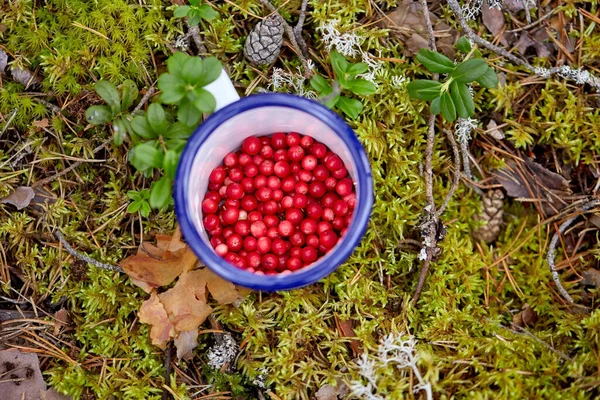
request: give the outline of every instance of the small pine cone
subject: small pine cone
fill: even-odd
[[[278,16],[274,15],[256,24],[256,25],[247,37],[244,47],[244,56],[251,62],[257,65],[268,65],[274,62],[279,55],[283,44],[283,37],[284,31],[283,24]]]
[[[498,237],[501,231],[503,220],[503,203],[504,195],[501,190],[489,190],[482,199],[482,206],[483,212],[475,217],[474,220],[484,221],[486,224],[473,231],[472,235],[476,240],[480,240],[486,243],[493,243]]]

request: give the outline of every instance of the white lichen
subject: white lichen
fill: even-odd
[[[600,91],[600,78],[593,75],[588,71],[581,68],[574,69],[566,65],[562,65],[564,66],[550,68],[534,67],[533,72],[537,75],[543,78],[549,78],[552,74],[556,74],[562,77],[573,81],[577,84],[588,84]]]
[[[388,368],[390,365],[394,366],[399,370],[411,370],[418,383],[414,387],[414,392],[424,391],[428,400],[433,398],[431,383],[426,382],[417,365],[420,357],[416,351],[416,339],[410,335],[405,340],[401,334],[391,334],[386,336],[382,339],[375,355],[369,355],[365,352],[357,363],[358,368],[358,372],[363,379],[351,382],[350,386],[355,396],[367,400],[384,400],[387,398],[379,393],[379,389],[377,376],[380,369]]]
[[[289,73],[280,68],[274,68],[269,86],[269,87],[275,91],[284,91],[304,97],[313,99],[317,97],[317,94],[312,90],[306,88],[306,78],[300,73],[300,69],[298,69],[298,73]],[[309,64],[309,68],[314,68],[315,65]]]
[[[231,335],[232,334],[224,333],[218,338],[217,343],[209,349],[207,353],[208,365],[213,368],[219,370],[226,364],[231,364],[237,355],[239,347]]]
[[[253,379],[252,384],[262,389],[266,389],[266,385],[267,373],[266,369],[262,368],[258,369],[259,374]]]
[[[463,118],[459,118],[457,123],[456,134],[457,141],[460,143],[468,143],[471,138],[471,133],[477,126],[479,121],[477,119],[469,118],[465,119]]]

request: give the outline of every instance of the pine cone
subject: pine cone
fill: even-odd
[[[283,24],[278,16],[274,15],[256,24],[256,25],[247,37],[244,47],[244,56],[251,62],[257,65],[268,65],[274,62],[279,55],[283,44],[283,37],[284,31]]]
[[[473,238],[489,243],[493,243],[498,237],[501,231],[503,219],[503,203],[504,195],[501,190],[489,190],[482,199],[482,206],[483,210],[482,214],[475,216],[475,220],[484,221],[486,224],[475,230],[472,233]]]

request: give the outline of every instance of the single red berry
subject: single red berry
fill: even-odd
[[[336,201],[339,200],[339,195],[338,197],[336,193],[333,192],[329,192],[331,193],[326,193],[321,199],[321,204],[326,208],[332,208]]]
[[[317,158],[313,155],[307,155],[302,159],[302,163],[301,164],[304,170],[310,171],[314,170],[317,166],[318,162]]]
[[[282,180],[281,185],[281,189],[285,192],[291,192],[295,191],[296,183],[296,182],[295,178],[291,177],[287,177]]]
[[[316,158],[321,159],[325,157],[327,153],[327,147],[324,145],[320,143],[315,143],[311,148],[311,154],[315,156]]]
[[[268,136],[262,136],[260,137],[259,137],[262,146],[270,145],[271,143],[271,138]]]
[[[209,182],[208,187],[209,190],[212,191],[218,191],[221,186],[221,184]]]
[[[226,176],[227,175],[225,169],[221,166],[217,166],[211,173],[209,177],[209,181],[213,183],[219,184],[223,183],[224,180]]]
[[[267,231],[267,237],[272,240],[279,238],[279,235],[277,227],[269,227]]]
[[[275,163],[271,160],[265,159],[265,160],[261,162],[258,168],[258,170],[262,175],[269,176],[273,174],[274,167]]]
[[[308,149],[309,149],[313,146],[314,142],[314,139],[310,136],[303,136],[300,142],[300,144],[303,148]]]
[[[341,232],[341,235],[342,237],[346,235],[348,228],[344,228]]]
[[[280,256],[284,254],[286,252],[286,248],[285,243],[282,239],[277,238],[272,241],[271,248],[271,252],[275,254]]]
[[[231,183],[227,188],[226,192],[227,198],[238,199],[240,199],[244,196],[244,192],[242,186],[238,183]]]
[[[313,262],[317,259],[317,252],[315,248],[311,246],[307,246],[302,249],[301,257],[304,263],[307,265]]]
[[[302,211],[296,208],[291,208],[286,210],[286,215],[285,219],[292,223],[294,225],[298,224],[302,221],[303,217]]]
[[[226,186],[227,186],[231,183],[234,182],[228,177],[230,176],[227,176],[224,181],[223,185]]]
[[[269,176],[267,180],[267,187],[268,187],[273,190],[277,190],[278,189],[281,187],[281,181],[278,177],[274,176]]]
[[[301,269],[303,266],[303,261],[298,257],[290,257],[287,261],[287,265],[286,263],[287,268],[291,271],[295,271]]]
[[[323,255],[327,253],[328,251],[328,249],[322,245],[319,245],[318,250],[319,254]]]
[[[259,189],[267,185],[267,177],[263,175],[257,175],[254,179],[254,185],[256,189]]]
[[[288,163],[284,161],[279,161],[275,163],[273,173],[278,177],[283,178],[287,177],[290,173],[290,167]]]
[[[308,171],[304,170],[300,170],[298,174],[298,179],[301,181],[306,182],[310,182],[313,178],[312,174]]]
[[[244,172],[239,168],[235,167],[230,169],[228,177],[234,182],[239,182],[244,176]]]
[[[323,213],[322,219],[326,221],[331,221],[335,218],[335,214],[332,208],[324,208]]]
[[[261,149],[260,151],[260,155],[264,158],[266,159],[270,159],[273,157],[274,153],[274,152],[273,148],[269,145],[264,145]]]
[[[324,182],[325,186],[327,191],[334,191],[336,188],[338,181],[334,178],[330,176]]]
[[[259,153],[261,149],[261,140],[254,136],[252,136],[245,139],[244,140],[241,147],[244,152],[251,155],[255,155]]]
[[[211,236],[218,236],[222,235],[223,230],[221,225],[218,225],[215,229],[211,230],[207,230],[210,237]]]
[[[277,203],[273,200],[269,200],[262,203],[263,207],[263,211],[262,211],[264,215],[273,215],[277,213],[279,207]]]
[[[332,175],[335,178],[339,180],[347,176],[347,169],[344,167],[333,172]]]
[[[214,248],[216,254],[222,257],[223,257],[227,254],[229,250],[227,245],[223,243],[221,243]]]
[[[301,256],[302,248],[300,247],[294,247],[290,249],[289,253],[290,257],[299,257]]]
[[[335,230],[340,231],[346,227],[346,223],[344,218],[338,217],[336,217],[331,223],[331,225]]]
[[[256,198],[254,196],[250,195],[246,195],[241,199],[240,204],[242,209],[249,212],[250,211],[254,210],[257,208],[258,202]]]
[[[288,158],[292,161],[294,161],[298,162],[302,160],[305,154],[305,149],[298,145],[294,145],[289,148],[288,153]]]
[[[329,230],[329,231],[322,232],[319,237],[320,245],[324,246],[326,249],[330,249],[334,247],[336,244],[338,240],[338,238],[336,234],[333,230]]]
[[[205,194],[205,199],[211,199],[217,202],[217,203],[221,201],[221,196],[217,193],[219,192],[212,191],[210,191]]]
[[[261,164],[264,160],[264,158],[259,154],[254,156],[253,157],[253,164],[257,165],[257,166]]]
[[[311,218],[316,220],[320,219],[323,213],[323,208],[320,204],[315,202],[310,204],[306,207],[306,212],[307,216]]]
[[[334,204],[333,206],[333,210],[336,216],[343,216],[347,214],[349,210],[349,207],[347,203],[343,200],[337,200]]]
[[[268,228],[276,226],[279,224],[279,220],[277,216],[273,215],[266,215],[263,217],[263,221],[267,227]]]
[[[287,237],[291,235],[293,233],[294,229],[293,224],[289,221],[285,220],[278,223],[278,230],[279,234],[283,237]]]
[[[291,174],[294,176],[296,176],[302,169],[302,167],[300,163],[298,162],[291,162],[290,165]]]
[[[252,212],[248,213],[248,217],[247,220],[251,222],[262,221],[262,217],[263,218],[261,213],[257,211],[250,211]]]
[[[284,255],[279,256],[278,259],[279,265],[278,263],[277,271],[282,272],[287,270],[287,261],[289,260],[289,256],[284,254]]]
[[[298,193],[304,194],[308,193],[309,185],[305,182],[299,181],[301,182],[297,182],[295,188],[295,192]]]
[[[260,237],[257,241],[257,251],[262,254],[265,254],[269,252],[271,247],[271,241],[272,240],[265,236],[264,237]]]
[[[267,229],[266,224],[262,221],[254,221],[256,222],[252,222],[250,228],[251,235],[257,238],[261,238],[265,236],[266,234]]]
[[[253,163],[253,159],[251,155],[244,153],[243,153],[238,156],[238,163],[241,167],[245,167]]]
[[[255,188],[254,186],[253,179],[248,177],[244,177],[240,182],[240,184],[242,188],[245,193],[250,193],[254,192]]]
[[[236,153],[232,152],[226,155],[223,160],[224,165],[230,168],[231,168],[237,165],[238,161],[238,157]]]
[[[249,178],[252,178],[258,175],[259,171],[259,167],[258,167],[254,164],[250,164],[246,166],[244,170],[244,174]],[[232,178],[232,180],[234,180],[235,181],[236,180]],[[231,176],[231,171],[230,174]]]
[[[234,231],[232,227],[227,227],[223,229],[223,237],[226,239],[233,234],[234,234]]]
[[[234,264],[238,257],[237,254],[230,252],[228,252],[224,257],[226,261],[227,261],[232,264]]]
[[[219,244],[224,243],[224,238],[220,236],[213,236],[212,238],[211,236],[210,242],[214,249],[215,248],[219,245]]]
[[[204,227],[209,231],[215,230],[219,225],[220,227],[220,222],[219,218],[215,215],[214,214],[210,214],[205,217],[204,216],[203,223]]]
[[[227,196],[227,186],[221,186],[218,192],[218,195],[222,198],[228,197]]]
[[[346,226],[350,226],[352,221],[352,213],[349,213],[345,218],[345,220]]]
[[[244,238],[243,244],[243,248],[248,252],[255,251],[257,247],[257,239],[252,236],[248,236]]]
[[[276,151],[275,150],[273,157],[273,161],[276,162],[283,161],[287,161],[287,151],[284,149],[280,149]]]
[[[343,198],[345,202],[346,202],[351,209],[354,209],[357,203],[356,193],[351,193]]]
[[[250,233],[250,227],[251,223],[249,221],[245,220],[239,220],[234,224],[234,229],[236,233],[242,236],[248,236]]]
[[[353,185],[352,180],[348,178],[344,178],[337,183],[336,187],[336,191],[341,197],[346,196],[352,193],[353,189]]]
[[[300,145],[301,139],[300,135],[299,134],[295,132],[290,132],[286,137],[286,142],[289,147],[294,147],[292,146]]]
[[[246,256],[246,261],[249,268],[251,268],[255,269],[255,270],[261,266],[262,262],[261,256],[258,252],[250,251]]]
[[[344,165],[340,157],[336,155],[333,155],[326,160],[325,164],[328,169],[333,172],[338,170],[344,167]]]
[[[279,132],[274,134],[271,137],[271,146],[275,149],[282,149],[287,147],[286,135],[283,133]]]
[[[233,224],[238,221],[239,217],[239,209],[237,208],[232,208],[234,207],[224,210],[221,215],[224,223],[224,224],[229,225]]]
[[[243,220],[243,221],[247,220],[248,214],[245,210],[240,210],[238,220]]]
[[[240,200],[231,198],[225,200],[224,205],[227,208],[239,208],[240,206]]]
[[[325,221],[320,221],[317,226],[317,234],[320,234],[325,231],[330,230],[332,229],[332,225],[329,223]]]
[[[234,233],[227,237],[226,242],[227,246],[231,252],[236,252],[242,249],[243,241],[242,237],[238,234]]]
[[[299,231],[295,231],[297,232],[293,232],[289,238],[291,245],[296,246],[302,246],[305,244],[306,240],[306,236],[305,234]],[[284,222],[288,222],[286,221],[281,221]]]
[[[217,212],[218,208],[218,202],[212,199],[205,199],[202,203],[202,209],[203,213],[209,214],[213,214]]]
[[[308,198],[305,194],[297,193],[294,197],[293,202],[293,206],[296,208],[305,208],[308,204]]]
[[[316,198],[319,198],[325,195],[327,191],[324,183],[318,181],[314,181],[310,183],[309,188],[309,194]]]
[[[307,218],[307,219],[302,220],[299,225],[299,227],[300,231],[304,233],[305,235],[309,235],[315,233],[317,229],[317,222],[311,218]]]
[[[282,190],[280,189],[275,189],[277,190],[273,190],[272,199],[276,201],[276,202],[280,202],[282,200],[283,196],[284,195]]]
[[[281,203],[282,207],[286,209],[289,208],[293,207],[294,201],[293,197],[289,196],[284,196],[281,201]]]
[[[272,191],[270,188],[266,187],[261,187],[263,188],[258,189],[255,194],[257,200],[262,201],[266,201],[271,199],[272,197]]]
[[[265,254],[262,258],[262,266],[265,270],[270,271],[274,271],[278,266],[279,262],[277,257],[273,254]]]

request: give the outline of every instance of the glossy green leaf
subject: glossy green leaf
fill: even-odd
[[[176,18],[182,18],[186,16],[190,10],[190,6],[179,6],[174,10],[173,15]]]
[[[490,67],[489,66],[487,70],[486,71],[481,77],[477,79],[477,82],[482,86],[488,88],[495,88],[498,84],[499,80],[497,75],[494,70]]]
[[[469,53],[471,51],[472,47],[470,41],[465,37],[461,37],[458,41],[456,46],[459,51],[465,54]]]
[[[366,63],[358,63],[350,66],[346,72],[353,77],[357,75],[365,73],[368,69],[368,67]]]
[[[407,85],[407,89],[410,96],[414,98],[425,100],[432,100],[440,96],[441,86],[440,82],[428,80],[414,80]]]
[[[163,135],[165,138],[172,139],[186,139],[193,133],[193,129],[180,122],[176,122],[169,125]]]
[[[347,89],[358,95],[370,95],[375,93],[377,88],[376,88],[375,84],[369,81],[362,79],[351,80],[347,85]]]
[[[315,75],[311,78],[310,83],[311,87],[316,90],[319,94],[325,94],[328,90],[330,94],[332,88],[328,81],[326,79],[319,75]]]
[[[178,113],[178,120],[189,127],[193,127],[197,126],[201,118],[202,114],[194,105],[191,101],[187,99],[182,100],[179,106]]]
[[[198,57],[191,57],[184,63],[181,75],[185,82],[192,85],[196,84],[200,81],[204,74],[204,69],[202,60]]]
[[[164,157],[163,162],[163,168],[166,176],[173,180],[175,179],[175,175],[181,153],[177,151],[173,150],[167,150]]]
[[[130,162],[137,170],[144,171],[153,168],[161,168],[162,166],[164,154],[162,150],[155,147],[156,141],[149,141],[136,145],[130,153]]]
[[[207,57],[202,60],[204,73],[202,77],[198,82],[198,86],[204,86],[215,81],[219,77],[223,70],[223,67],[220,61],[215,57]]]
[[[146,202],[145,201],[141,203],[140,212],[140,214],[143,216],[141,217],[147,218],[149,215],[151,210],[150,205]]]
[[[348,62],[344,56],[337,51],[333,51],[330,55],[331,61],[336,77],[339,79],[344,76],[347,71],[349,67]]]
[[[474,105],[471,93],[470,93],[468,88],[465,84],[452,81],[450,85],[450,89],[451,97],[455,106],[457,114],[462,118],[468,118],[473,115],[474,111]]]
[[[437,73],[451,73],[455,68],[455,64],[447,57],[442,54],[426,49],[421,49],[417,55],[417,60],[427,68],[430,72]]]
[[[145,188],[147,189],[141,189],[143,190],[139,191],[140,197],[145,200],[149,199],[150,192],[149,189]]]
[[[213,95],[209,92],[201,88],[197,88],[194,92],[195,98],[193,101],[193,103],[197,110],[204,113],[211,113],[215,110],[216,106],[216,101]]]
[[[113,118],[113,114],[109,106],[103,105],[95,105],[97,106],[92,106],[87,109],[85,113],[86,121],[91,124],[96,125],[104,124],[108,122]]]
[[[123,82],[121,89],[121,111],[127,111],[131,107],[139,94],[137,86],[133,81],[128,79]]]
[[[199,7],[198,12],[200,17],[206,21],[210,21],[214,19],[218,16],[218,13],[212,9],[214,8],[207,4],[203,4],[203,5]]]
[[[202,0],[189,0],[190,5],[197,7],[200,5],[200,1]]]
[[[134,190],[130,190],[127,192],[127,196],[132,200],[141,200],[142,198],[140,192]]]
[[[161,91],[161,99],[163,103],[169,104],[173,104],[178,102],[184,97],[185,93],[185,84],[183,80],[179,77],[169,73],[165,73],[160,75],[158,79],[158,86]]]
[[[153,103],[149,105],[147,113],[147,119],[150,127],[156,135],[160,135],[164,132],[167,125],[166,115],[163,108],[161,104],[157,103]]]
[[[143,201],[139,200],[137,201],[131,202],[127,208],[127,213],[136,213],[140,208]]]
[[[475,81],[484,75],[488,68],[489,68],[486,62],[482,59],[471,59],[464,62],[460,63],[452,73],[451,76],[454,80],[460,83],[469,83]]]
[[[449,93],[446,92],[441,95],[440,103],[440,107],[441,113],[445,120],[449,122],[453,122],[456,118],[456,109],[451,97]]]
[[[347,115],[353,119],[356,119],[362,110],[363,106],[359,100],[353,99],[348,98],[343,96],[340,96],[336,103],[336,107],[343,111]]]
[[[196,26],[200,23],[201,19],[200,13],[199,13],[198,9],[191,9],[188,14],[188,24],[192,26]]]
[[[167,63],[167,68],[169,73],[174,75],[178,77],[181,77],[182,70],[185,62],[191,57],[185,53],[181,52],[176,52],[168,58]]]
[[[148,121],[146,117],[141,115],[137,115],[139,116],[134,117],[131,123],[131,126],[134,132],[141,137],[147,139],[151,139],[157,136]]]
[[[101,80],[94,85],[95,90],[100,97],[106,102],[111,109],[114,115],[115,115],[121,112],[121,103],[118,91],[115,85],[110,82],[103,80]]]
[[[431,102],[430,109],[431,114],[436,115],[440,114],[441,110],[441,98],[439,97],[437,97]]]
[[[119,146],[123,144],[123,142],[127,136],[127,129],[125,124],[122,118],[117,118],[113,123],[113,141],[115,145]]]
[[[172,190],[172,182],[170,178],[164,175],[162,178],[152,184],[150,195],[149,203],[152,208],[156,209],[160,209],[166,206],[171,198]]]

